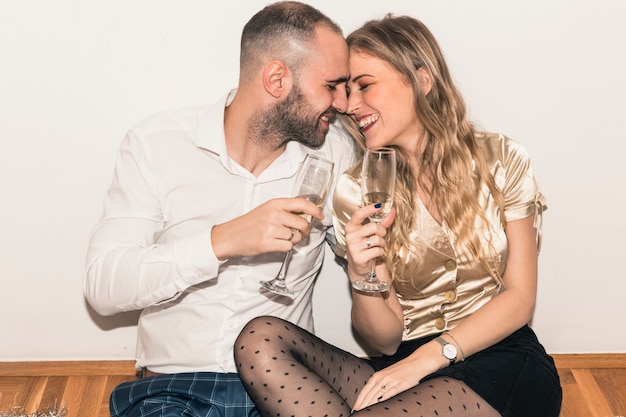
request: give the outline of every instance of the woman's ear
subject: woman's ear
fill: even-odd
[[[429,71],[423,67],[418,68],[417,73],[417,78],[421,89],[425,96],[428,95],[432,88],[433,80],[432,82],[432,77]]]
[[[291,89],[291,82],[292,78],[290,70],[282,61],[274,60],[267,64],[263,72],[263,84],[266,91],[275,98],[279,98],[284,95],[288,94]]]

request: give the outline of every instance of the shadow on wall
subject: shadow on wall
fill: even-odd
[[[108,331],[118,328],[137,326],[140,313],[140,311],[134,311],[119,313],[112,316],[101,316],[92,308],[86,300],[83,301],[91,319],[101,330]]]

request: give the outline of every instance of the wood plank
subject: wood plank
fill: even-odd
[[[614,411],[611,417],[616,416],[626,416],[626,373],[624,369],[591,369],[590,371],[599,388],[611,409]]]
[[[587,369],[598,368],[626,368],[626,353],[607,353],[603,354],[552,354],[552,356],[558,369],[578,369],[583,368]]]
[[[59,402],[58,406],[60,410],[61,406],[72,411],[71,415],[80,416],[84,415],[86,416],[95,415],[83,411],[83,400],[85,397],[85,392],[89,378],[85,376],[69,376],[63,392],[62,397],[59,397]]]
[[[32,412],[36,411],[43,412],[50,410],[61,409],[62,406],[61,401],[66,386],[68,382],[68,376],[51,376],[47,378],[47,382],[40,402],[36,405],[36,409],[31,411]]]
[[[561,381],[561,385],[563,393],[562,407],[561,408],[560,417],[588,417],[592,416],[589,408],[581,394],[580,389],[570,369],[559,369],[559,376]]]
[[[0,376],[54,376],[63,375],[67,376],[116,375],[136,375],[135,361],[112,361],[104,360],[102,361],[52,361],[0,362]]]
[[[572,373],[580,390],[581,396],[588,405],[591,412],[588,416],[617,416],[616,412],[615,415],[603,395],[594,378],[593,375],[589,369],[572,369]]]
[[[0,379],[0,391],[3,395],[0,395],[0,410],[14,410],[16,407],[20,409],[23,405],[23,399],[24,393],[30,391],[34,382],[32,378],[18,377],[12,377],[5,379]]]
[[[34,381],[34,384],[29,391],[27,395],[22,402],[19,403],[19,405],[24,407],[24,409],[31,413],[35,412],[42,400],[43,395],[48,382],[48,376],[40,376],[42,377],[29,378]]]
[[[110,392],[106,392],[108,376],[98,376],[96,377],[90,377],[83,402],[81,405],[80,415],[97,417],[100,413],[101,405],[104,401],[108,402],[108,397],[110,396]]]

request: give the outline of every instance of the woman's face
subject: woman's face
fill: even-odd
[[[374,147],[394,145],[411,152],[417,151],[418,142],[423,134],[423,127],[419,121],[414,110],[414,94],[411,85],[403,78],[401,74],[385,61],[375,57],[355,51],[350,51],[350,73],[348,107],[348,112],[359,125],[364,136],[368,147]]]

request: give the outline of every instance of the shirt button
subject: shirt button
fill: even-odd
[[[445,322],[443,318],[439,318],[435,320],[435,327],[439,330],[440,330],[444,329],[445,325]]]
[[[445,260],[444,266],[447,272],[448,271],[452,271],[456,269],[457,268],[457,264],[455,260],[454,259],[450,259],[446,261]]]
[[[453,290],[449,290],[444,293],[444,296],[447,302],[452,302],[456,300],[456,292]]]

